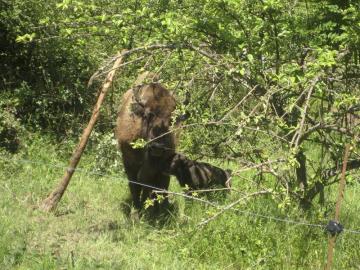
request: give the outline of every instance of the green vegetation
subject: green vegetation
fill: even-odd
[[[320,269],[326,261],[327,237],[322,228],[291,224],[235,212],[241,210],[316,224],[326,224],[333,215],[345,143],[352,145],[347,174],[347,188],[340,219],[346,228],[360,228],[358,213],[360,147],[360,3],[354,0],[299,1],[295,0],[167,0],[155,1],[135,0],[123,1],[47,0],[0,0],[0,177],[0,269],[7,269],[240,269]],[[190,113],[181,134],[178,151],[196,159],[205,160],[234,172],[234,191],[225,200],[216,195],[208,198],[224,207],[246,195],[265,190],[270,194],[250,197],[200,228],[198,224],[216,214],[219,209],[177,196],[170,197],[174,208],[166,219],[149,220],[144,217],[138,221],[131,214],[127,205],[128,190],[113,132],[117,108],[121,94],[132,86],[137,76],[144,70],[158,73],[162,83],[174,93],[179,103],[175,114]],[[102,81],[112,65],[114,55],[125,48],[129,51],[101,111],[101,115],[80,164],[81,170],[77,171],[55,214],[45,214],[36,208],[60,178],[90,114]],[[345,232],[337,239],[333,269],[359,269],[360,257],[358,249],[359,235]],[[182,192],[174,179],[169,190]],[[190,93],[189,105],[180,105]]]
[[[126,204],[129,194],[125,176],[120,174],[118,168],[100,177],[93,169],[97,165],[94,153],[86,153],[80,165],[82,170],[77,172],[59,207],[54,214],[46,214],[34,208],[53,186],[54,181],[60,177],[66,164],[63,161],[68,146],[52,146],[52,139],[35,137],[29,145],[27,152],[21,152],[14,156],[2,156],[0,175],[1,182],[0,195],[0,214],[1,226],[0,243],[1,269],[177,269],[181,268],[194,269],[320,269],[325,263],[327,247],[327,237],[322,228],[290,224],[228,211],[204,227],[198,227],[199,222],[217,212],[216,208],[179,197],[171,197],[174,208],[164,224],[154,223],[144,218],[139,221],[133,219],[126,214]],[[331,218],[336,194],[329,190],[325,193],[331,198],[327,206],[305,214],[295,206],[290,207],[285,211],[279,209],[271,195],[246,200],[235,209],[299,221],[324,224]],[[335,252],[334,269],[356,269],[360,262],[358,246],[360,235],[344,232],[338,239]],[[358,197],[360,190],[358,185],[348,186],[343,206],[341,220],[346,227],[356,229],[360,221]],[[253,183],[236,178],[233,186],[246,194],[257,190]],[[227,204],[238,198],[239,194],[234,191],[225,201],[219,200],[220,204]],[[171,185],[171,191],[181,191],[174,178]],[[241,177],[251,177],[251,173],[242,173]],[[23,160],[31,160],[36,163],[29,163]]]

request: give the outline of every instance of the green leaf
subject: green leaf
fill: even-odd
[[[21,36],[17,36],[16,38],[16,42],[19,43],[27,43],[33,41],[33,39],[34,39],[36,35],[35,33],[30,33],[32,34],[26,34]]]
[[[131,148],[137,149],[144,148],[147,143],[144,139],[140,138],[142,139],[138,139],[135,141],[130,143],[130,145],[133,147]]]
[[[253,55],[251,54],[247,54],[247,58],[250,63],[253,63],[254,59]]]

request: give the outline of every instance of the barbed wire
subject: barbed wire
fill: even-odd
[[[80,168],[73,169],[68,167],[63,164],[56,164],[39,161],[35,161],[26,159],[11,159],[1,156],[0,155],[0,160],[10,163],[26,164],[30,164],[48,166],[53,168],[65,170],[72,170],[84,173],[88,175],[93,175],[105,177],[122,181],[139,185],[145,187],[171,195],[180,196],[190,200],[197,201],[216,208],[219,210],[223,210],[225,208],[221,205],[208,200],[197,197],[192,196],[185,193],[171,191],[159,188],[154,186],[139,182],[130,180],[123,178],[112,176],[112,175],[86,169]],[[240,214],[260,218],[275,221],[281,222],[294,225],[299,225],[317,228],[321,228],[325,231],[326,225],[307,222],[308,221],[301,221],[289,219],[288,217],[278,217],[235,208],[231,208],[232,211]],[[359,230],[343,228],[343,232],[354,234],[360,234]]]

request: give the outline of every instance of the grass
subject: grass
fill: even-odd
[[[62,175],[71,147],[67,144],[55,146],[50,139],[35,137],[30,144],[17,155],[1,154],[0,165],[0,269],[322,269],[326,260],[327,244],[327,236],[321,228],[289,224],[228,211],[204,227],[199,227],[198,223],[214,214],[216,209],[179,197],[171,198],[174,208],[165,223],[155,223],[143,218],[138,221],[128,216],[124,210],[129,194],[125,177],[120,170],[107,172],[105,177],[83,171],[76,172],[68,189],[55,213],[46,214],[35,208],[53,187]],[[333,215],[336,187],[325,191],[329,201],[325,208],[317,207],[309,213],[303,213],[294,206],[282,210],[270,195],[251,199],[237,208],[239,209],[272,216],[286,216],[294,220],[304,220],[314,223],[326,222]],[[360,252],[358,245],[360,238],[358,234],[342,233],[336,243],[333,269],[360,269]],[[345,227],[355,229],[360,227],[359,202],[360,186],[356,183],[348,187],[342,209],[341,220]],[[93,153],[85,153],[79,166],[86,170],[92,171],[97,164]],[[235,178],[233,182],[236,188],[245,192],[257,190],[252,183]],[[218,200],[220,204],[230,203],[240,196],[234,192],[224,200]],[[181,190],[176,182],[172,181],[170,190]],[[242,176],[251,179],[251,171]],[[18,161],[31,159],[32,163]]]

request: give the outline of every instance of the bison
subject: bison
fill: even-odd
[[[178,180],[180,185],[183,187],[187,185],[192,190],[208,188],[217,185],[229,188],[231,187],[231,170],[225,170],[204,162],[199,162],[191,160],[182,154],[176,153],[173,157],[169,169],[169,173],[175,176]]]
[[[141,209],[146,199],[150,198],[152,193],[153,187],[167,190],[169,185],[170,176],[164,172],[168,171],[171,162],[171,158],[175,152],[175,135],[169,131],[171,123],[171,116],[176,106],[176,101],[172,94],[164,87],[159,83],[153,83],[141,85],[129,90],[123,95],[117,118],[115,134],[122,155],[125,171],[129,180],[129,186],[133,202],[135,208]],[[144,148],[133,148],[131,143],[139,139],[143,139],[149,142]]]

